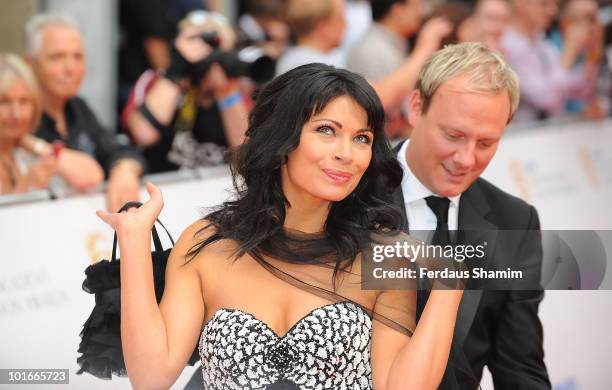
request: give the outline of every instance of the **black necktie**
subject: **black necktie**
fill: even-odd
[[[448,214],[450,202],[449,198],[443,198],[435,196],[430,196],[425,199],[428,206],[436,216],[437,220],[436,230],[435,231],[431,243],[435,245],[447,245],[451,243],[448,226]]]
[[[444,246],[450,244],[450,237],[448,227],[448,213],[450,201],[448,198],[443,198],[435,196],[430,196],[424,199],[428,206],[436,216],[437,220],[436,229],[432,239],[431,244]],[[430,283],[426,278],[418,280],[419,289],[417,292],[417,311],[416,316],[418,321],[425,307],[429,294]]]

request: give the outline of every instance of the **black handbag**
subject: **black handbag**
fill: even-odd
[[[89,266],[85,270],[86,278],[82,285],[83,290],[95,296],[95,305],[80,334],[81,340],[78,350],[81,355],[76,359],[80,367],[76,374],[89,373],[101,379],[112,379],[112,374],[119,376],[127,376],[122,350],[120,327],[120,260],[116,259],[117,237],[116,232],[114,236],[111,260],[104,260]],[[156,301],[160,302],[163,294],[165,282],[165,271],[171,248],[164,250],[155,226],[152,230],[152,236],[155,250],[151,253],[153,266],[154,282]],[[122,207],[119,212],[126,210],[132,207],[139,207],[143,204],[139,202],[129,202]],[[198,359],[198,352],[196,347],[189,361],[190,366],[196,363]],[[159,220],[155,221],[164,229],[173,245],[174,241],[166,228]]]

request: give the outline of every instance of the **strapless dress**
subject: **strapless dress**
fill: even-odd
[[[247,389],[372,389],[370,355],[372,320],[366,311],[354,303],[346,301],[330,304],[313,310],[302,318],[283,336],[278,335],[265,323],[246,312],[234,309],[219,309],[207,323],[202,332],[198,346],[202,367],[204,388],[208,390]]]

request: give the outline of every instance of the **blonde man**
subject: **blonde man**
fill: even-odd
[[[536,288],[531,291],[466,291],[458,315],[449,367],[456,367],[462,363],[457,357],[465,353],[473,376],[453,376],[448,369],[440,389],[474,389],[486,364],[492,374],[496,389],[551,389],[543,357],[541,324],[536,313],[543,294],[539,285],[541,260],[539,255],[541,246],[537,236],[540,226],[536,210],[521,200],[506,193],[480,177],[495,154],[499,142],[519,103],[519,86],[516,74],[500,56],[479,42],[448,46],[436,52],[424,65],[419,75],[416,89],[409,96],[409,122],[414,127],[410,140],[397,146],[398,159],[404,170],[404,178],[396,194],[397,205],[405,212],[405,221],[411,231],[433,231],[433,243],[467,244],[486,241],[490,243],[485,252],[485,259],[478,260],[478,266],[495,264],[497,269],[527,269],[526,281]],[[498,230],[521,230],[534,233],[509,236]],[[418,311],[422,310],[428,295],[422,292],[419,296]],[[479,282],[472,280],[467,288],[480,288]],[[468,266],[476,265],[468,260]]]

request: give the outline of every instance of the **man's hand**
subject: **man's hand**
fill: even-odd
[[[425,23],[422,27],[415,45],[415,50],[423,54],[428,57],[440,48],[443,39],[449,35],[453,30],[453,25],[449,20],[443,17],[434,17]]]
[[[112,212],[116,212],[126,203],[130,201],[139,201],[140,181],[140,176],[142,169],[139,163],[134,160],[125,159],[117,162],[111,169],[108,180],[107,187],[107,209]]]

